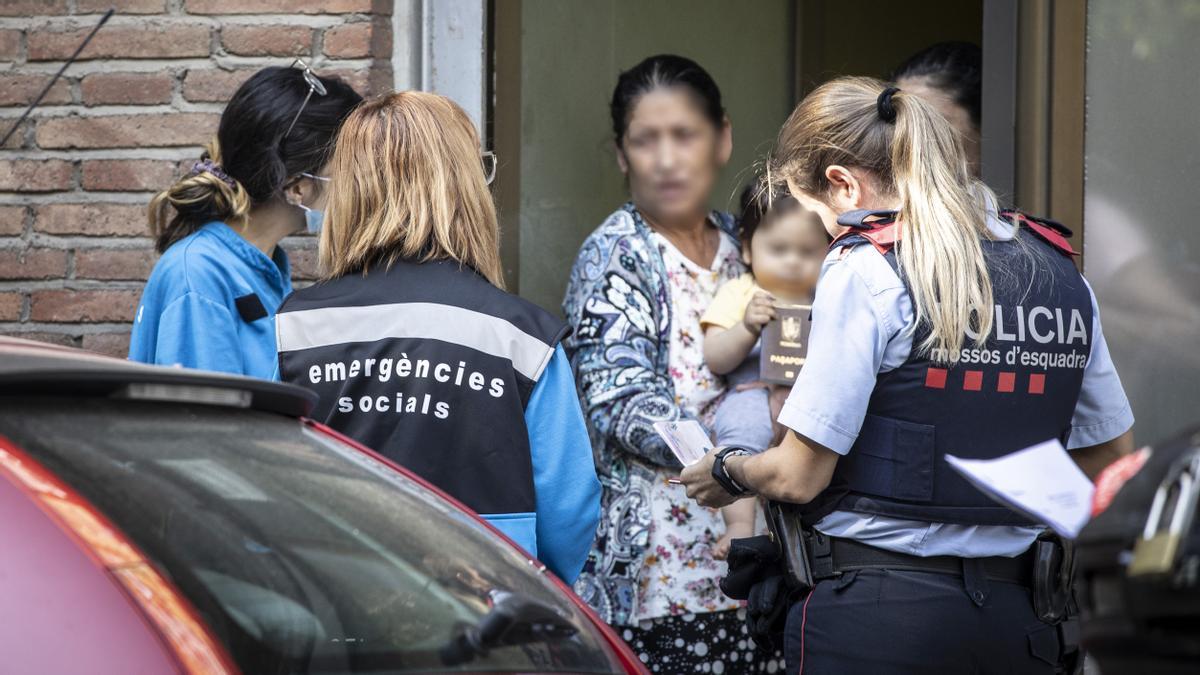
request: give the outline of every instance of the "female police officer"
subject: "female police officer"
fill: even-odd
[[[781,445],[755,456],[736,448],[718,449],[681,476],[699,503],[718,507],[750,492],[778,501],[804,504],[805,518],[827,543],[813,558],[816,585],[789,610],[786,644],[788,667],[807,673],[1052,673],[1060,654],[1056,628],[1039,621],[1031,603],[1029,550],[1040,530],[994,503],[950,471],[944,455],[994,458],[1050,438],[1061,438],[1089,475],[1131,446],[1132,414],[1102,337],[1095,300],[1073,264],[1060,225],[1013,215],[1002,220],[989,189],[971,178],[959,141],[946,120],[921,99],[869,78],[844,78],[825,84],[803,100],[782,128],[771,169],[797,199],[820,215],[836,239],[827,258],[814,302],[808,359],[778,420],[791,430]]]

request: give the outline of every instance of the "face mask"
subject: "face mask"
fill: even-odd
[[[300,203],[295,204],[305,212],[306,228],[307,232],[311,234],[319,234],[322,228],[324,215],[322,211],[311,209]],[[325,183],[329,182],[331,178],[305,173],[301,173],[302,176]]]
[[[302,204],[297,204],[297,206],[305,211],[306,229],[311,234],[319,234],[323,225],[323,212],[306,207]]]

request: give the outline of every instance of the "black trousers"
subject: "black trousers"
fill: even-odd
[[[1041,622],[1034,613],[1029,589],[1018,585],[988,580],[976,574],[960,576],[933,573],[869,569],[849,572],[836,579],[823,580],[790,608],[785,638],[785,658],[789,675],[906,674],[1054,674],[1059,659],[1060,647],[1057,628]]]

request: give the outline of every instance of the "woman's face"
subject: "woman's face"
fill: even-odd
[[[901,78],[896,85],[903,91],[914,94],[934,106],[951,124],[958,133],[972,173],[977,178],[980,174],[980,131],[976,126],[966,108],[958,104],[944,91],[933,86],[927,77]]]
[[[791,196],[805,208],[818,216],[831,238],[837,238],[846,228],[836,223],[840,215],[857,209],[886,210],[899,208],[895,196],[884,192],[878,188],[878,183],[872,173],[860,169],[833,165],[826,168],[825,175],[830,187],[825,194],[810,193],[800,188],[794,180],[788,178],[787,185]]]
[[[618,163],[628,179],[632,198],[635,204],[653,219],[662,221],[689,218],[706,211],[719,171],[729,159],[731,152],[731,129],[728,121],[718,129],[703,113],[689,92],[678,88],[658,88],[641,96],[634,105],[627,130],[618,150]]]

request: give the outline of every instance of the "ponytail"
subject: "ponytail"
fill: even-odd
[[[901,206],[899,217],[903,238],[895,250],[913,297],[917,324],[925,323],[930,335],[917,347],[921,352],[940,357],[933,360],[956,362],[966,336],[972,336],[975,347],[982,347],[993,327],[993,289],[979,239],[988,235],[985,214],[979,199],[986,187],[972,179],[956,132],[935,109],[917,96],[901,92],[893,97],[896,113],[891,148],[894,187]]]
[[[785,122],[769,165],[779,183],[789,182],[816,198],[826,198],[831,187],[824,173],[829,166],[838,165],[866,170],[876,179],[880,190],[897,198],[902,236],[895,248],[900,270],[912,294],[916,324],[926,326],[929,334],[915,349],[936,362],[955,364],[968,336],[977,347],[985,343],[993,325],[993,289],[979,239],[988,236],[985,201],[995,199],[988,188],[970,175],[965,155],[954,129],[933,107],[918,97],[866,77],[844,77],[819,86],[802,101]]]
[[[215,138],[206,145],[201,159],[186,176],[152,198],[148,211],[149,228],[155,237],[155,249],[161,254],[174,243],[198,230],[207,222],[222,221],[231,225],[243,225],[251,207],[251,198],[241,184],[223,171],[220,166],[221,154],[218,142]],[[168,218],[168,206],[172,207],[175,213]]]

